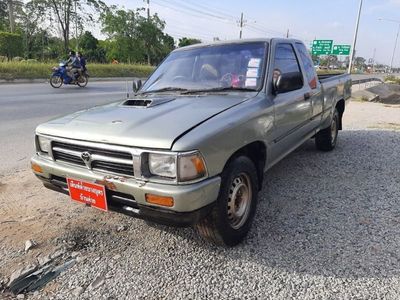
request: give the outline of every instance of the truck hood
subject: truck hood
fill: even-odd
[[[124,105],[125,101],[97,107],[77,112],[67,116],[47,122],[38,126],[36,132],[40,134],[73,139],[136,147],[160,149],[171,149],[175,140],[201,123],[234,106],[253,97],[256,93],[236,92],[223,95],[219,94],[196,96],[157,96],[158,105],[146,107]],[[153,99],[147,96],[148,101]]]

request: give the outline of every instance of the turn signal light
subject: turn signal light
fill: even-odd
[[[151,194],[145,194],[146,202],[153,204],[154,204],[167,207],[172,207],[174,204],[174,200],[172,197],[168,197]]]
[[[43,173],[43,171],[41,167],[37,164],[35,163],[31,163],[31,166],[32,170],[38,173]]]

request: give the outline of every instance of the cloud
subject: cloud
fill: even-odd
[[[335,21],[330,23],[327,25],[328,28],[333,29],[337,29],[343,27],[343,26],[344,25],[339,22]]]

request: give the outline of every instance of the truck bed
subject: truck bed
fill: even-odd
[[[331,74],[323,74],[319,75],[318,73],[318,78],[321,83],[323,82],[327,82],[325,81],[330,80],[334,78],[336,79],[336,77],[348,76],[348,74],[346,73],[335,73]]]

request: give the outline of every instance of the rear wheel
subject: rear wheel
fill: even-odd
[[[205,238],[216,244],[222,245],[233,246],[241,242],[246,236],[251,226],[256,209],[258,189],[258,180],[256,168],[251,160],[246,157],[242,156],[234,159],[226,166],[221,176],[222,181],[219,195],[215,206],[210,214],[196,225],[198,232]]]
[[[62,86],[63,82],[62,78],[59,76],[51,76],[50,79],[50,85],[54,88],[60,88]]]
[[[332,151],[335,147],[337,143],[339,124],[340,120],[339,119],[339,113],[337,109],[335,107],[335,110],[330,126],[318,132],[315,138],[316,148],[322,151]]]
[[[88,83],[88,77],[86,75],[82,75],[77,78],[77,82],[78,86],[83,87],[85,87]]]

